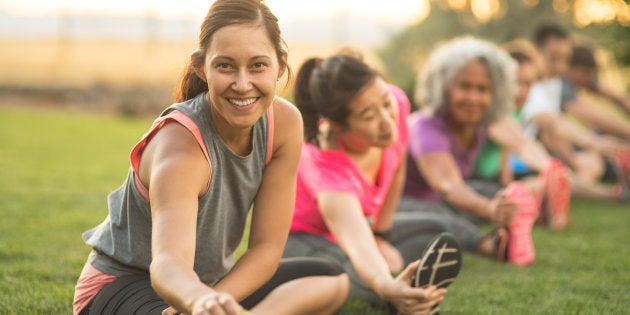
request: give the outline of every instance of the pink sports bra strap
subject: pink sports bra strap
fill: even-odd
[[[146,187],[141,182],[138,175],[139,165],[144,149],[152,138],[167,122],[176,121],[185,127],[193,134],[204,154],[210,167],[210,171],[212,172],[212,167],[208,153],[202,137],[197,125],[193,121],[192,119],[181,112],[177,110],[173,110],[173,111],[164,116],[157,118],[150,129],[134,147],[130,153],[131,164],[135,174],[134,179],[136,187],[143,197],[148,201],[149,199],[149,193]],[[210,182],[208,181],[208,186]]]
[[[268,164],[271,160],[273,151],[274,135],[274,113],[273,104],[272,104],[267,111],[268,119],[268,138],[266,158],[266,164]]]

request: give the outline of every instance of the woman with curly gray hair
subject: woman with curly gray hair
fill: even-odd
[[[398,208],[402,211],[430,211],[449,218],[451,230],[465,249],[523,266],[532,263],[535,255],[531,235],[531,230],[538,212],[535,198],[522,183],[514,182],[503,189],[495,182],[471,180],[479,151],[487,139],[487,128],[489,124],[508,114],[513,103],[516,65],[509,55],[492,43],[469,36],[453,39],[435,49],[421,72],[416,90],[416,101],[422,110],[411,114],[409,123],[410,132],[408,168],[403,200]],[[498,227],[492,234],[484,235],[476,225],[484,220],[491,221]]]

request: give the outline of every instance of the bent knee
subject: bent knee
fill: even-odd
[[[336,284],[335,286],[336,290],[335,300],[332,307],[332,311],[335,311],[339,309],[344,305],[348,298],[350,290],[350,282],[349,278],[347,274],[344,273],[337,276],[333,276],[335,279]]]

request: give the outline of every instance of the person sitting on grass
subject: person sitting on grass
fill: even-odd
[[[537,26],[532,35],[532,40],[543,61],[542,76],[542,80],[551,79],[560,79],[570,76],[568,72],[580,72],[585,71],[580,75],[585,79],[580,85],[596,95],[610,101],[619,109],[623,112],[630,114],[630,96],[620,92],[598,81],[596,77],[597,67],[596,62],[592,56],[587,58],[591,59],[587,65],[582,60],[576,64],[572,56],[575,51],[575,45],[583,47],[579,49],[586,49],[586,54],[593,54],[587,51],[591,48],[585,47],[583,43],[575,43],[572,35],[568,29],[559,23],[548,21]],[[617,131],[627,135],[623,130],[628,130],[619,125],[614,126]],[[577,58],[584,60],[584,55]],[[584,118],[589,119],[586,114]],[[581,55],[582,51],[577,53]],[[595,111],[589,111],[591,114]]]
[[[518,89],[514,103],[515,107],[513,117],[508,117],[489,126],[488,131],[490,140],[483,147],[475,167],[475,176],[486,179],[495,179],[500,178],[504,185],[515,179],[523,180],[536,190],[547,190],[543,196],[548,196],[544,206],[540,222],[554,229],[553,212],[558,206],[554,205],[554,198],[564,193],[558,191],[559,182],[568,180],[572,196],[603,200],[623,200],[622,196],[617,196],[611,186],[600,182],[587,181],[580,177],[564,166],[558,159],[553,157],[538,140],[525,136],[521,125],[520,114],[532,84],[538,80],[540,71],[537,65],[537,53],[532,44],[524,40],[517,40],[505,44],[504,48],[519,65],[517,73]],[[501,149],[506,153],[501,158]],[[565,119],[557,116],[556,120]],[[561,179],[567,175],[569,179]],[[564,197],[556,199],[564,200]]]
[[[405,176],[405,156],[408,134],[406,121],[411,104],[401,89],[386,82],[381,75],[364,63],[354,51],[344,51],[325,59],[311,58],[303,63],[296,78],[294,100],[303,116],[305,141],[298,169],[297,192],[294,217],[283,257],[317,256],[342,264],[350,279],[350,298],[360,300],[375,306],[388,306],[403,314],[424,314],[437,311],[446,294],[445,287],[453,281],[459,270],[461,259],[457,243],[452,236],[442,235],[435,239],[445,229],[441,221],[422,214],[400,216],[395,213]],[[422,277],[422,270],[437,270],[435,277]],[[415,274],[418,281],[411,281]]]
[[[400,211],[438,213],[450,217],[450,231],[455,235],[464,249],[523,267],[534,262],[535,255],[531,232],[539,210],[534,197],[522,182],[512,182],[504,189],[495,181],[472,180],[473,171],[480,150],[487,140],[488,125],[506,116],[510,111],[514,96],[516,64],[505,52],[494,44],[471,36],[466,36],[449,40],[432,51],[420,73],[415,95],[420,110],[410,116],[409,146],[406,181]],[[485,234],[477,224],[490,221],[497,228],[493,233]]]
[[[562,95],[562,109],[577,119],[584,125],[596,133],[615,137],[621,147],[615,151],[613,156],[607,156],[609,165],[613,170],[618,181],[617,190],[619,194],[617,199],[630,201],[630,116],[626,115],[619,117],[593,107],[579,95],[579,90],[586,90],[593,91],[598,95],[612,101],[630,114],[630,95],[625,95],[602,86],[598,79],[598,65],[593,48],[587,44],[574,44],[569,69],[563,78]]]
[[[583,102],[578,102],[577,91],[570,78],[585,83],[594,81],[592,77],[580,78],[583,73],[587,74],[592,71],[585,71],[577,64],[585,64],[578,59],[585,59],[580,52],[573,58],[573,44],[569,32],[559,24],[546,23],[539,26],[534,33],[534,43],[543,58],[543,68],[547,70],[543,75],[543,79],[534,84],[522,109],[520,117],[524,132],[527,137],[539,139],[551,155],[558,159],[568,167],[573,174],[576,195],[599,199],[620,200],[630,200],[630,157],[628,153],[630,146],[622,140],[612,136],[598,133],[582,126],[569,116],[569,112],[585,114],[592,121],[605,121],[602,114],[594,111]],[[603,84],[591,84],[591,91],[603,96],[612,95]],[[623,134],[623,130],[629,128],[622,123],[613,119],[607,127]],[[602,185],[601,181],[617,181],[616,185]]]
[[[540,210],[538,222],[553,229],[559,230],[566,227],[569,220],[565,217],[570,211],[572,185],[569,171],[558,159],[551,157],[544,147],[539,141],[526,137],[519,122],[520,111],[528,96],[532,84],[538,80],[539,70],[535,55],[536,51],[532,44],[525,40],[515,40],[507,43],[503,47],[518,64],[518,68],[516,73],[517,87],[514,99],[514,107],[509,115],[499,119],[488,126],[488,139],[480,151],[473,173],[473,177],[486,180],[495,180],[506,186],[515,179],[523,181],[537,198],[537,203]]]
[[[217,0],[212,4],[201,26],[198,49],[193,53],[174,96],[177,103],[166,109],[131,152],[131,166],[124,184],[108,196],[109,215],[100,225],[86,232],[82,237],[92,250],[76,285],[73,314],[243,314],[245,308],[261,314],[331,314],[342,306],[347,295],[348,281],[340,266],[322,259],[302,258],[280,261],[289,230],[295,197],[295,178],[302,142],[301,116],[292,104],[276,96],[277,81],[288,71],[287,57],[276,18],[264,3],[256,0]],[[235,252],[243,236],[251,207],[251,228],[246,252],[234,264]]]
[[[587,101],[582,97],[580,97],[580,90],[594,92],[595,95],[611,101],[616,105],[630,114],[630,96],[615,91],[607,87],[598,80],[598,63],[596,59],[594,50],[589,44],[583,43],[575,43],[572,48],[572,53],[568,70],[562,77],[562,110],[574,117],[590,129],[596,132],[609,134],[630,142],[630,123],[628,123],[630,116],[624,114],[626,113],[621,111],[621,117],[603,111]]]

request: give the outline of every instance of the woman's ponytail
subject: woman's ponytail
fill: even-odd
[[[310,86],[311,86],[311,79],[313,71],[322,60],[319,58],[311,58],[303,63],[297,74],[294,89],[294,102],[302,114],[304,127],[304,137],[306,141],[314,145],[319,146],[318,136],[319,130],[319,123],[321,116],[319,107],[314,100]]]
[[[173,95],[173,99],[175,103],[183,102],[193,98],[200,93],[208,90],[207,83],[197,76],[194,70],[195,67],[199,66],[203,66],[204,57],[200,49],[192,53],[198,55],[194,58],[191,59],[202,63],[201,65],[196,65],[190,60],[186,65],[175,88]]]
[[[304,63],[297,74],[294,91],[294,101],[303,116],[305,140],[319,147],[318,139],[320,128],[319,124],[321,117],[340,126],[347,126],[347,120],[350,113],[350,102],[359,92],[379,75],[376,71],[372,69],[354,54],[350,54],[342,52],[325,59],[311,58]]]

